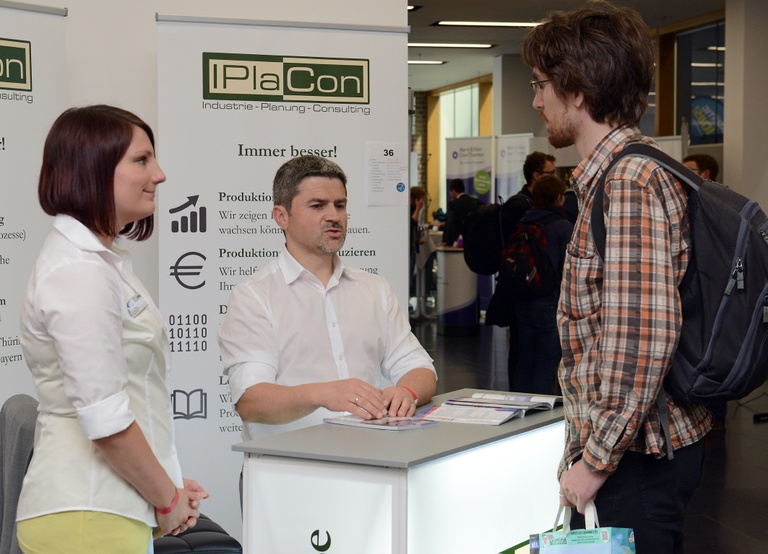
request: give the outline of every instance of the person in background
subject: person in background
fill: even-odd
[[[716,181],[719,171],[719,166],[715,158],[707,154],[692,154],[687,156],[683,160],[683,164],[705,179]]]
[[[707,154],[693,154],[686,156],[683,160],[683,164],[703,178],[709,180],[716,181],[719,173],[719,166],[715,158]],[[719,401],[708,405],[714,415],[713,431],[725,431],[726,427],[727,405],[727,401]]]
[[[687,197],[684,186],[652,160],[640,157],[625,157],[605,177],[606,255],[597,254],[592,236],[590,212],[598,180],[612,160],[628,142],[654,142],[641,134],[637,126],[648,105],[648,96],[654,74],[654,50],[650,32],[637,11],[597,0],[571,12],[553,12],[524,38],[521,57],[532,70],[533,105],[545,120],[550,144],[558,149],[574,145],[583,159],[570,178],[579,197],[580,212],[566,254],[558,315],[563,360],[559,372],[566,416],[565,448],[559,469],[561,505],[576,507],[578,514],[571,519],[572,528],[583,528],[585,506],[594,499],[602,526],[634,528],[637,554],[682,553],[685,508],[698,483],[704,458],[704,439],[711,426],[712,414],[705,408],[667,396],[668,426],[663,426],[656,400],[671,364],[679,338],[682,318],[678,288],[690,259],[690,230],[686,215]]]
[[[426,190],[421,187],[415,186],[410,188],[409,249],[409,287],[411,296],[417,296],[416,291],[416,258],[424,241],[421,230],[426,202]]]
[[[544,175],[557,175],[556,158],[552,155],[538,151],[534,151],[527,155],[523,165],[523,175],[526,182],[517,193],[506,200],[502,208],[502,230],[503,236],[508,237],[514,230],[517,224],[533,203],[532,185]]]
[[[458,239],[462,234],[464,225],[467,215],[481,206],[482,202],[478,199],[465,194],[465,187],[464,182],[460,179],[453,179],[449,185],[449,192],[451,199],[448,204],[445,223],[443,227],[443,231],[442,244],[448,246],[454,246]]]
[[[518,193],[528,197],[533,202],[533,194],[532,190],[533,184],[545,175],[557,175],[556,160],[555,156],[538,151],[529,153],[524,162],[523,169],[524,178],[526,182]]]
[[[534,151],[527,155],[523,165],[523,175],[526,182],[517,194],[512,196],[504,202],[501,211],[502,236],[506,238],[510,237],[517,225],[533,203],[532,186],[541,176],[556,175],[557,169],[555,164],[556,160],[554,156],[538,151]],[[508,326],[508,354],[507,359],[508,381],[511,391],[515,391],[512,385],[515,380],[515,374],[518,363],[518,355],[521,343],[518,339],[518,331],[516,327],[513,305],[497,296],[495,303],[493,298],[488,310],[491,314],[491,319],[495,319],[494,312],[501,312],[508,313],[507,317],[502,317]]]
[[[159,526],[159,534],[178,533],[196,524],[200,500],[208,494],[193,480],[183,480],[177,458],[168,385],[170,350],[163,317],[132,270],[129,254],[117,246],[120,237],[143,241],[152,234],[157,186],[166,179],[155,157],[153,131],[134,114],[112,106],[99,105],[66,110],[54,123],[45,142],[38,192],[42,210],[55,218],[32,273],[23,302],[21,317],[21,345],[36,386],[39,404],[33,456],[23,483],[17,511],[19,545],[26,554],[116,553],[145,554],[151,546],[152,529]]]
[[[544,296],[531,299],[516,299],[514,306],[516,329],[520,347],[510,390],[520,392],[539,394],[552,394],[557,369],[561,355],[561,350],[556,318],[560,290],[559,285],[555,290]],[[535,182],[532,187],[533,205],[521,219],[520,223],[542,222],[544,226],[544,235],[546,239],[546,253],[553,267],[558,273],[562,273],[563,263],[566,249],[574,226],[567,219],[563,210],[564,196],[567,188],[565,182],[555,175],[544,175]]]
[[[218,337],[223,365],[236,409],[243,421],[243,438],[247,440],[323,423],[323,419],[345,411],[365,419],[414,415],[416,406],[428,402],[436,390],[436,375],[432,360],[411,332],[409,323],[385,279],[343,264],[338,252],[344,244],[347,226],[347,177],[338,165],[322,157],[304,156],[289,160],[276,171],[273,188],[273,218],[285,233],[285,247],[277,258],[234,287]]]

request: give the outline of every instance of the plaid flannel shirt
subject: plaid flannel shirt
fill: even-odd
[[[605,168],[626,143],[639,140],[654,143],[633,127],[620,127],[610,132],[575,170],[571,180],[579,198],[580,212],[566,254],[558,318],[563,353],[559,377],[563,392],[566,417],[566,445],[559,476],[580,456],[591,470],[613,473],[626,449],[660,457],[667,454],[655,401],[679,341],[682,318],[678,289],[689,260],[689,227],[686,214],[687,196],[683,186],[653,161],[642,158],[624,158],[613,168],[605,184],[606,260],[597,253],[589,224],[595,187]],[[702,406],[683,403],[668,396],[670,435],[673,450],[689,445],[703,438],[711,427],[711,413]]]

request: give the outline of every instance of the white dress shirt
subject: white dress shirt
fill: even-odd
[[[118,433],[136,421],[156,456],[177,486],[183,486],[176,451],[168,385],[170,355],[167,332],[161,314],[132,270],[128,253],[116,247],[107,248],[80,222],[66,215],[58,215],[43,246],[28,284],[21,315],[21,343],[26,362],[33,375],[40,404],[35,436],[34,454],[23,484],[17,515],[18,520],[71,510],[87,510],[107,512],[142,521],[151,526],[156,525],[153,507],[129,484],[112,470],[91,441]]]
[[[233,403],[237,402],[248,388],[262,382],[288,386],[357,378],[379,388],[390,386],[411,370],[422,367],[434,370],[432,360],[410,330],[410,326],[386,280],[361,270],[344,266],[337,255],[334,261],[334,272],[326,287],[284,249],[279,257],[235,287],[230,298],[227,313],[218,333],[224,372],[228,377]],[[249,423],[243,425],[243,438],[247,440],[318,424],[325,417],[336,415],[323,407],[289,424],[273,425]]]

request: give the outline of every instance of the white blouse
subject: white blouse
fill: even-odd
[[[183,486],[175,447],[169,388],[170,354],[167,333],[162,316],[147,292],[132,271],[129,254],[114,246],[109,250],[84,226],[72,217],[60,215],[55,218],[54,228],[46,239],[28,284],[21,315],[21,343],[26,362],[32,373],[40,402],[33,458],[23,484],[17,517],[18,521],[47,514],[75,510],[103,511],[139,520],[151,526],[156,525],[153,507],[131,486],[110,468],[92,441],[118,433],[136,421],[156,456],[177,486]]]

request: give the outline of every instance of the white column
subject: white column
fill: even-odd
[[[768,206],[768,158],[765,154],[765,139],[768,126],[768,111],[765,99],[768,88],[768,75],[764,70],[768,52],[768,43],[765,32],[765,23],[768,19],[768,3],[763,0],[726,0],[726,52],[724,134],[724,164],[721,180],[732,188],[759,202],[764,208]]]

